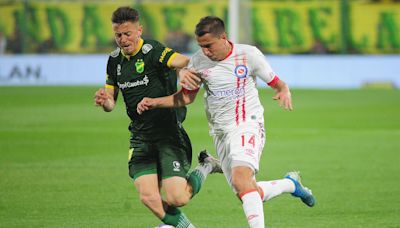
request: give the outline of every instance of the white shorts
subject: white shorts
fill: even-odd
[[[259,164],[265,142],[265,132],[263,123],[254,122],[241,123],[235,130],[213,136],[216,151],[221,162],[222,169],[229,184],[232,186],[232,168],[238,166],[246,166],[251,168],[256,174],[259,169]]]

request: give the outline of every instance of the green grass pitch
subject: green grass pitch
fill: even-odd
[[[94,87],[0,87],[0,227],[128,227],[151,228],[161,223],[140,202],[136,191],[127,173],[128,143],[128,121],[121,98],[116,110],[108,114],[93,106]],[[283,111],[272,99],[272,90],[259,90],[265,109],[267,140],[261,163],[261,172],[257,175],[258,180],[268,180],[280,178],[289,170],[301,170],[303,183],[312,189],[317,198],[317,205],[313,208],[308,208],[297,199],[287,194],[264,204],[266,225],[272,227],[400,227],[400,90],[293,90],[294,112]],[[241,204],[228,187],[223,175],[210,175],[201,191],[183,210],[198,228],[219,227],[247,227]],[[205,148],[215,154],[204,114],[202,99],[200,95],[195,103],[190,106],[185,126],[192,140],[195,153]]]

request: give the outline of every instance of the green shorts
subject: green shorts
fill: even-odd
[[[128,165],[129,169],[129,174],[131,178],[135,179],[143,175],[150,174],[158,174],[159,180],[164,179],[169,177],[178,176],[185,178],[191,166],[192,156],[192,149],[190,140],[184,129],[182,127],[176,134],[172,134],[167,135],[163,138],[156,141],[141,140],[136,137],[131,137],[130,142],[130,157]]]

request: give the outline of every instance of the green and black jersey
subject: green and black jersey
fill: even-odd
[[[141,40],[139,44],[140,49],[131,56],[127,56],[118,48],[111,53],[107,65],[107,74],[106,87],[110,87],[121,90],[126,105],[127,113],[132,121],[130,128],[131,132],[140,137],[150,137],[154,139],[170,132],[175,132],[179,126],[178,122],[182,122],[185,117],[186,109],[156,109],[145,112],[139,116],[136,110],[137,105],[144,97],[148,97],[152,98],[166,96],[175,93],[177,89],[177,78],[175,70],[169,68],[171,61],[177,53],[169,48],[154,40]]]

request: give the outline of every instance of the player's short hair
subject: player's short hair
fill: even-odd
[[[125,7],[120,7],[113,12],[112,17],[111,19],[112,23],[120,24],[128,21],[132,22],[136,23],[135,22],[139,21],[139,12],[135,9],[132,8],[128,6],[123,6]]]
[[[208,33],[218,36],[224,33],[225,33],[225,26],[223,20],[218,17],[214,16],[207,16],[202,18],[201,18],[199,22],[196,26],[195,33],[196,36],[200,37]]]

